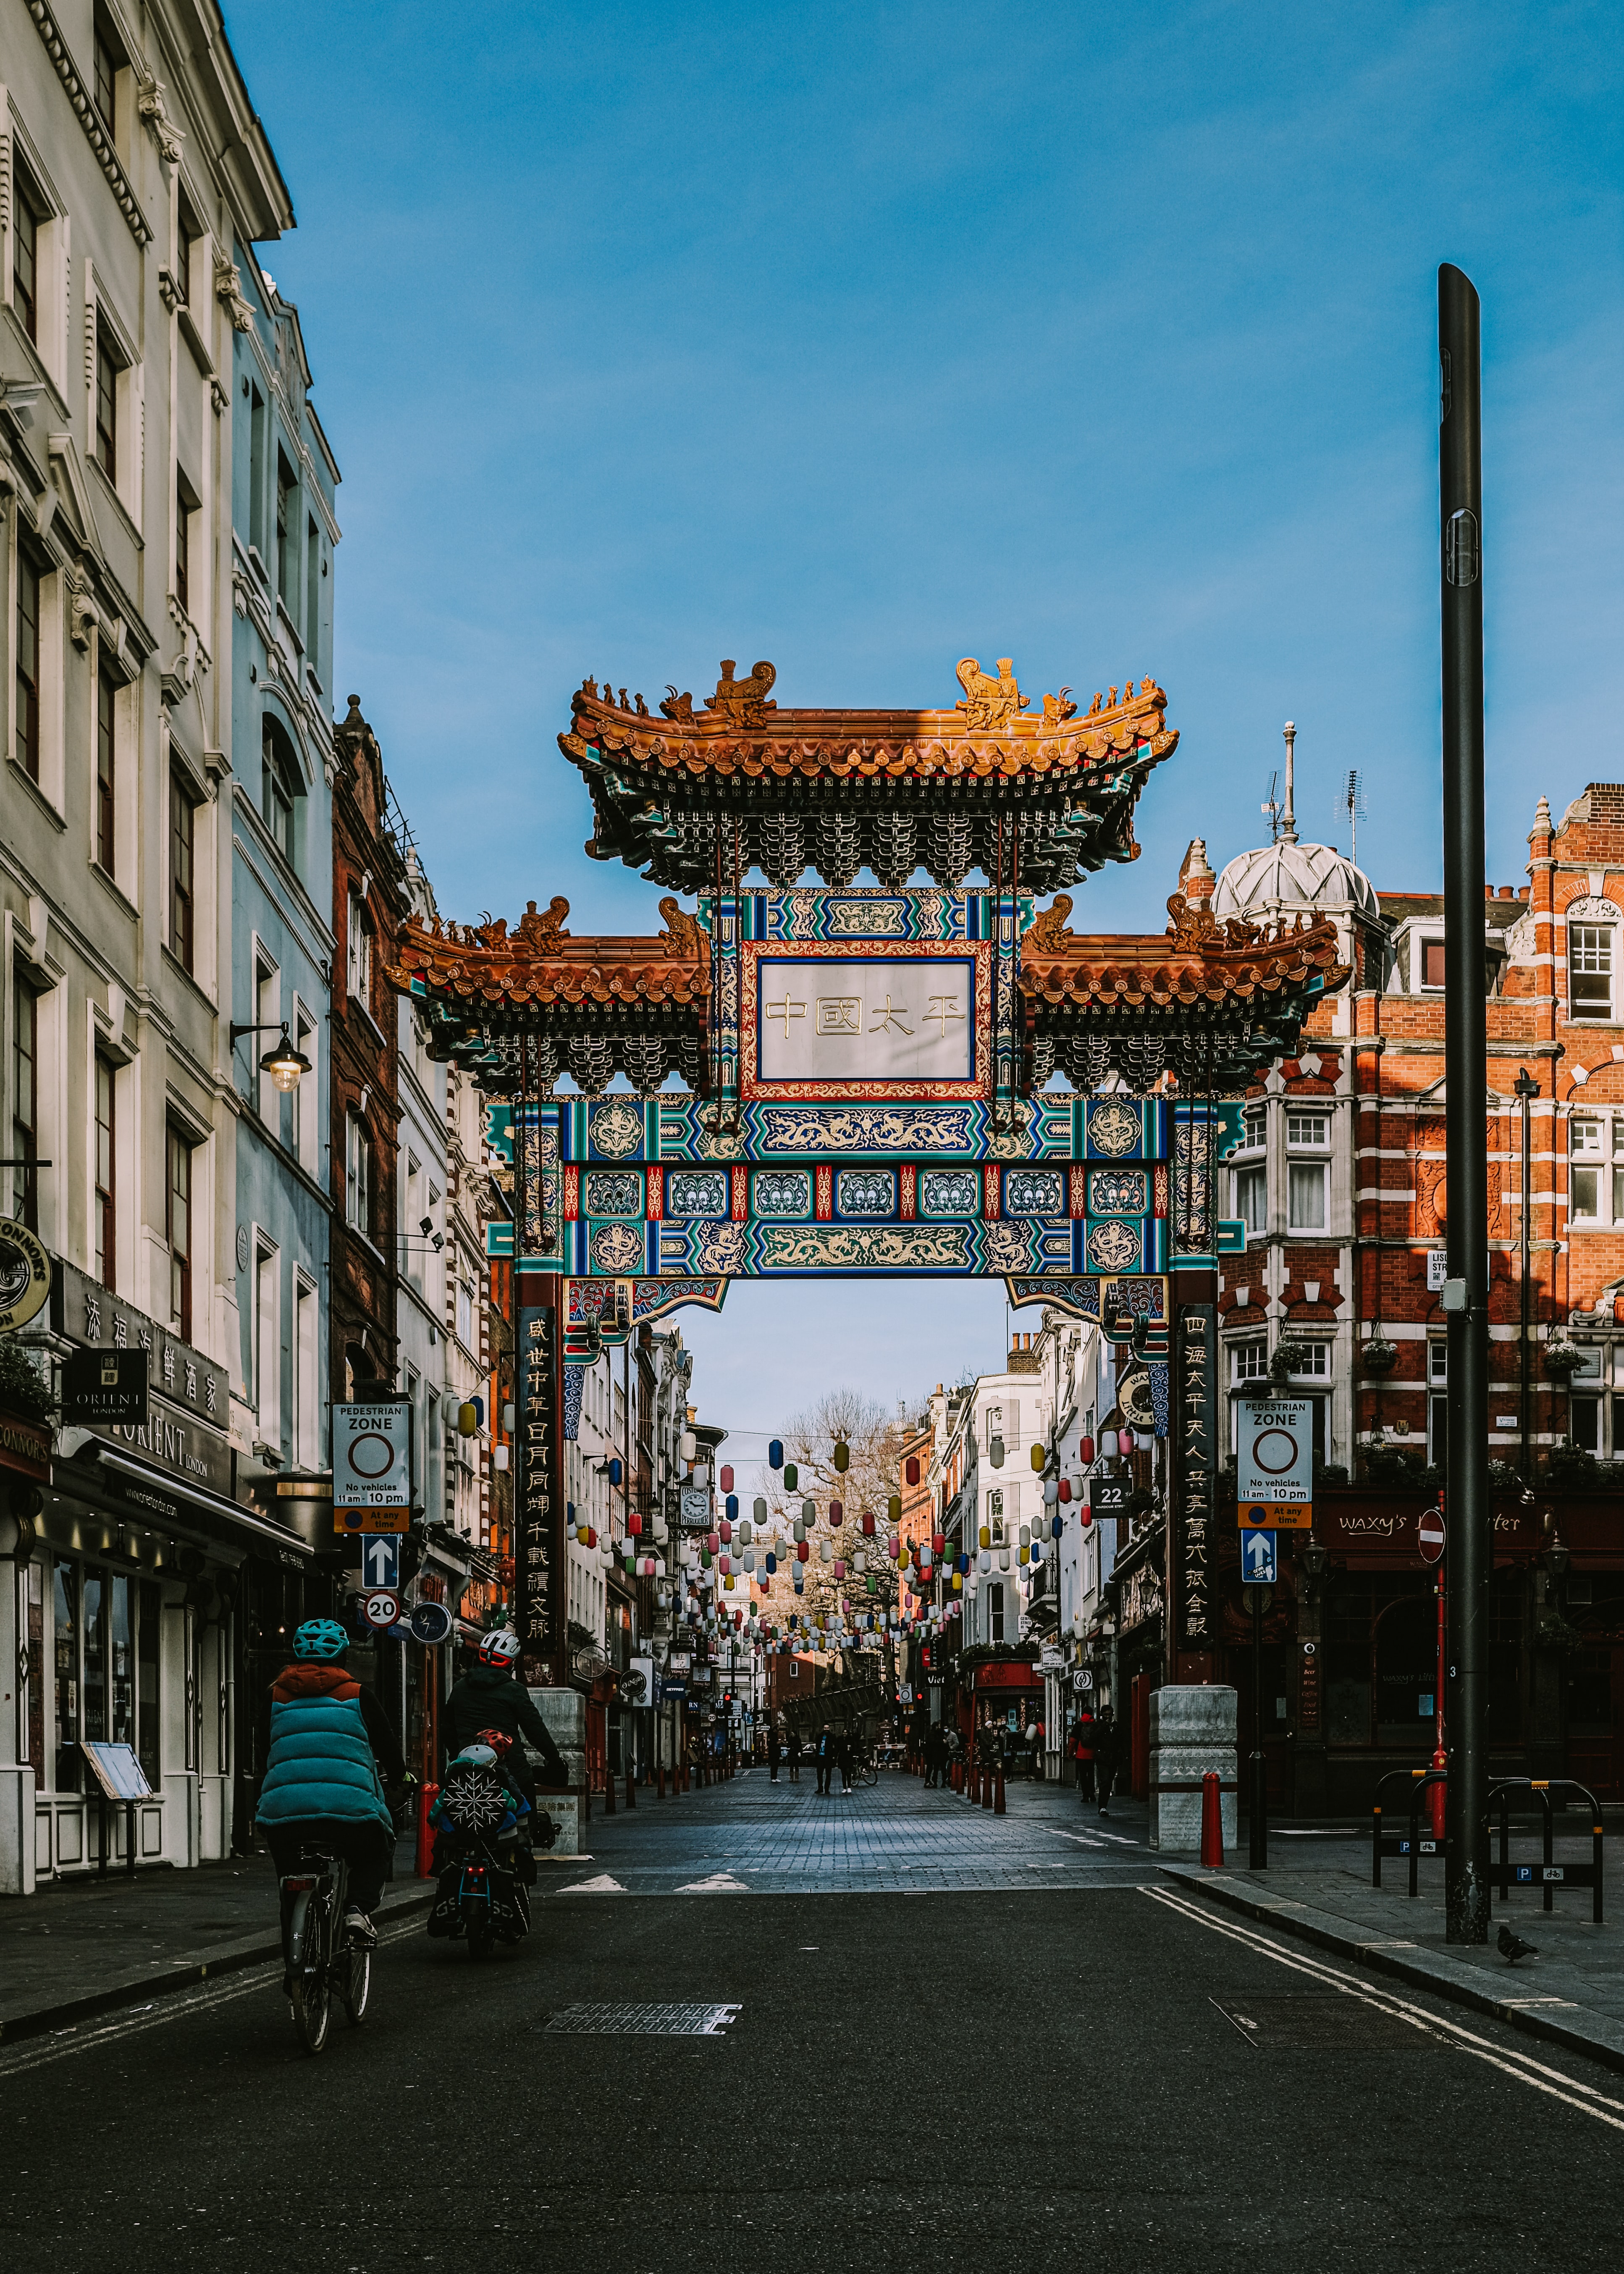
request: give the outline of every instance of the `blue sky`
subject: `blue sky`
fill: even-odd
[[[951,702],[957,656],[1011,654],[1025,687],[1092,689],[1154,672],[1184,739],[1140,805],[1141,861],[1090,882],[1074,923],[1156,930],[1187,839],[1204,834],[1215,863],[1257,840],[1283,719],[1297,721],[1299,826],[1347,847],[1332,801],[1347,768],[1365,776],[1360,862],[1389,888],[1439,878],[1435,269],[1455,260],[1484,296],[1490,878],[1521,882],[1534,802],[1620,775],[1620,74],[1617,11],[1600,5],[891,5],[512,4],[463,18],[441,7],[257,0],[228,8],[229,31],[292,191],[300,226],[262,258],[301,311],[321,413],[342,467],[338,692],[359,691],[447,913],[508,912],[563,891],[576,930],[654,930],[654,889],[583,857],[590,808],[554,743],[581,678],[709,691],[721,655],[774,660],[785,704]],[[721,1321],[692,1321],[704,1390],[768,1426],[848,1358],[876,1395],[909,1393],[998,1350],[1000,1291],[846,1288],[792,1297],[736,1288]]]

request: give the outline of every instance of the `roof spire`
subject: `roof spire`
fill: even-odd
[[[1280,831],[1280,842],[1294,845],[1297,842],[1294,802],[1294,754],[1296,730],[1294,722],[1287,721],[1282,729],[1286,749],[1284,805]]]

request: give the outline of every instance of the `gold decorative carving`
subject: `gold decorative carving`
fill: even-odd
[[[1022,940],[1023,953],[1036,954],[1064,954],[1069,945],[1075,945],[1075,936],[1067,931],[1066,922],[1073,904],[1070,895],[1059,893],[1049,907],[1036,913]]]
[[[955,707],[966,713],[966,725],[974,732],[996,731],[1007,725],[1029,705],[1029,699],[1021,694],[1014,676],[1011,659],[998,659],[996,679],[982,672],[977,659],[968,656],[959,662],[955,672],[966,695]]]
[[[751,727],[764,724],[766,712],[778,707],[766,699],[776,679],[776,666],[769,661],[757,661],[747,680],[734,681],[735,661],[725,659],[720,665],[721,674],[714,695],[706,700],[706,708],[736,727]]]

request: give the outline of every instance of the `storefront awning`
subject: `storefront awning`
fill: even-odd
[[[270,1546],[284,1556],[307,1562],[313,1553],[306,1542],[289,1528],[229,1497],[172,1474],[103,1440],[94,1440],[72,1458],[53,1462],[52,1490],[69,1498],[89,1490],[104,1511],[147,1526],[252,1552]]]

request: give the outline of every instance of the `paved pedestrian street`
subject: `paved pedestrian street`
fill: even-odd
[[[783,1769],[777,1785],[759,1766],[703,1789],[658,1799],[650,1788],[639,1788],[635,1808],[607,1818],[598,1803],[590,1829],[591,1864],[563,1879],[558,1892],[606,1892],[605,1879],[625,1892],[652,1894],[724,1890],[779,1894],[1010,1890],[1049,1884],[1117,1884],[1143,1876],[1147,1858],[1144,1804],[1119,1801],[1104,1820],[1070,1788],[1011,1782],[1004,1816],[899,1771],[881,1771],[878,1784],[819,1796],[809,1766],[793,1786]]]
[[[320,2062],[296,2046],[275,1966],[263,1966],[0,2050],[1,2207],[13,2262],[72,2274],[264,2274],[297,2265],[364,2274],[498,2264],[646,2274],[860,2267],[963,2274],[1194,2268],[1206,2274],[1612,2268],[1624,2207],[1624,2079],[1220,1906],[1158,1868],[1132,1805],[1104,1825],[1069,1791],[1015,1786],[1002,1818],[891,1772],[869,1790],[825,1799],[756,1773],[593,1822],[590,1856],[549,1868],[530,1939],[481,1966],[423,1931],[423,1914],[386,1916],[365,2025],[338,2022]],[[578,1891],[606,1880],[623,1892],[600,1901]]]

